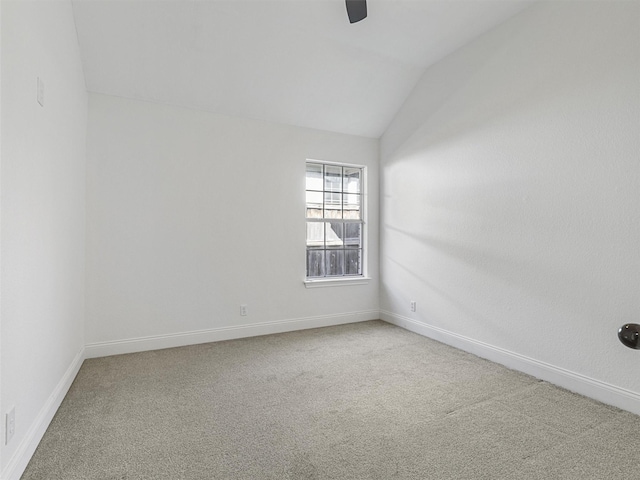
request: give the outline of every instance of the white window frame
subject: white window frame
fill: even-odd
[[[366,165],[310,159],[306,159],[305,166],[309,163],[349,168],[357,168],[361,170],[361,203],[360,207],[361,217],[360,223],[361,227],[362,244],[361,249],[361,274],[357,275],[334,276],[318,277],[306,277],[307,265],[306,231],[308,221],[306,215],[306,199],[305,202],[305,220],[304,224],[305,232],[305,270],[304,283],[307,288],[330,287],[352,285],[364,285],[369,283],[370,278],[367,274],[368,262],[367,260],[369,247],[368,242],[368,223],[367,219],[368,209],[368,174]],[[330,222],[333,219],[322,219],[326,222]]]

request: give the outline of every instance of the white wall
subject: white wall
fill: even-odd
[[[369,139],[223,116],[199,111],[90,93],[89,110],[87,184],[87,355],[98,355],[155,348],[378,317],[378,168],[378,140]],[[368,284],[307,290],[303,284],[305,269],[304,174],[306,158],[368,165],[369,179],[369,272],[373,280]],[[240,304],[248,304],[248,316],[240,317]]]
[[[84,343],[85,140],[87,109],[87,98],[70,2],[3,1],[1,22],[2,90],[1,252],[1,367],[2,461],[0,468],[3,478],[16,478],[21,473],[78,367]],[[16,434],[8,445],[4,445],[4,414],[15,405]],[[43,79],[45,86],[44,108],[36,102],[37,77]]]
[[[2,9],[2,3],[0,0],[0,272],[2,267],[2,249],[1,245],[2,241],[1,230],[2,224],[1,220],[2,216],[2,196],[1,183],[2,161],[2,79]],[[0,361],[2,358],[2,302],[1,273],[0,276]],[[0,423],[2,418],[2,370],[0,364]],[[2,448],[0,448],[0,478],[2,475],[3,455]],[[4,430],[0,426],[0,442]]]
[[[640,4],[636,2],[555,2],[538,4],[429,68],[381,140],[381,306],[383,318],[536,374],[640,413],[640,376],[637,371],[640,352],[627,349],[617,339],[617,329],[626,322],[640,322],[640,134]],[[417,300],[417,313],[410,313],[409,300]]]

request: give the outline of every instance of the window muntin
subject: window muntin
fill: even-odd
[[[363,185],[364,167],[358,167],[316,162],[308,162],[306,166],[306,221],[307,225],[306,246],[306,277],[310,279],[317,278],[330,278],[363,275]]]

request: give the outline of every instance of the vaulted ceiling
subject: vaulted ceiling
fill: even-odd
[[[377,138],[382,134],[424,71],[431,65],[478,36],[529,6],[533,0],[368,0],[368,18],[354,25],[348,22],[344,0],[72,0],[88,91],[202,109],[218,113]]]

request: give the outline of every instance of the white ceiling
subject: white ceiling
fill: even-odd
[[[88,91],[197,108],[219,113],[377,138],[382,134],[426,68],[479,35],[529,6],[532,0],[368,0],[368,18],[353,25],[348,22],[344,0],[168,0],[72,0]]]

